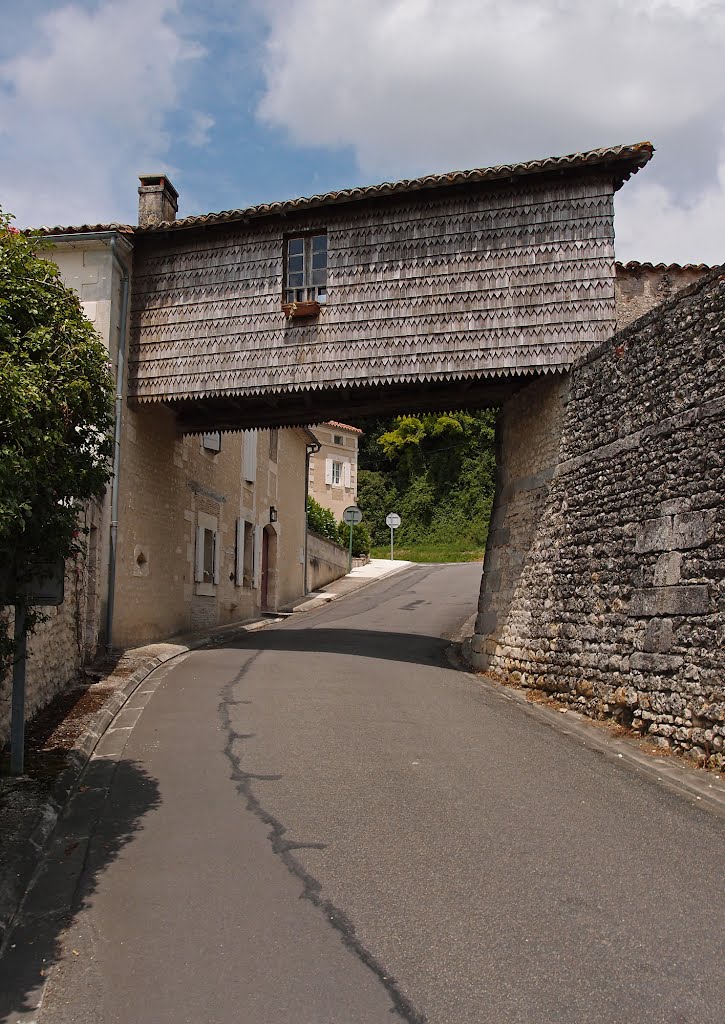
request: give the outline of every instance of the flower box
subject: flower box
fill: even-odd
[[[306,300],[308,301],[286,302],[282,302],[282,311],[287,319],[293,319],[318,316],[320,309],[320,303],[315,300]]]

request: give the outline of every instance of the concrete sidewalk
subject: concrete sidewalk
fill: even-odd
[[[304,598],[287,607],[284,611],[297,612],[305,612],[315,610],[336,599],[358,590],[376,581],[399,572],[415,563],[409,561],[384,559],[371,559],[366,565],[355,568],[347,575],[309,594]]]

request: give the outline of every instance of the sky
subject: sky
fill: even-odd
[[[138,174],[166,172],[180,193],[179,217],[437,172],[487,166],[645,140],[657,147],[653,161],[622,188],[615,198],[616,255],[621,260],[725,263],[725,0],[207,0],[0,0],[0,204],[22,226],[136,221]]]

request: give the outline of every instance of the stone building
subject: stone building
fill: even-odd
[[[671,264],[630,261],[626,263],[615,262],[615,306],[617,330],[625,328],[656,306],[673,298],[678,292],[695,283],[708,273],[711,268],[704,264]]]
[[[47,618],[29,642],[26,712],[31,716],[77,676],[81,667],[107,646],[121,648],[250,618],[292,602],[304,594],[306,538],[306,473],[308,456],[320,446],[312,433],[304,427],[183,435],[168,407],[133,407],[127,403],[127,353],[134,280],[132,230],[113,225],[80,231],[57,229],[48,232],[52,245],[46,256],[58,264],[63,280],[77,291],[85,313],[105,343],[117,383],[115,484],[86,508],[87,557],[67,567],[64,603],[47,611]],[[0,743],[5,739],[9,725],[11,678],[0,680]]]
[[[339,522],[342,518],[345,508],[357,502],[357,478],[358,440],[362,433],[359,428],[335,421],[328,422],[314,426],[314,434],[320,444],[320,451],[311,455],[309,466],[309,494],[323,506],[331,510]]]

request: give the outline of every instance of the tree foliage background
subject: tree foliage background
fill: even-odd
[[[402,523],[396,534],[396,544],[401,546],[440,545],[479,548],[485,545],[495,485],[495,410],[404,416],[360,424],[365,430],[359,450],[358,499],[375,546],[389,543],[389,529],[385,523],[386,514],[393,511],[400,513]]]
[[[11,217],[0,210],[0,604],[25,602],[22,591],[16,592],[13,580],[28,581],[35,566],[57,562],[80,552],[84,542],[78,525],[85,501],[102,492],[110,474],[113,381],[106,348],[83,313],[76,293],[62,283],[57,266],[37,254],[44,244],[39,237],[26,237],[11,226]],[[13,653],[6,616],[0,616],[0,677]],[[33,608],[28,610],[28,624],[31,631],[38,618]]]

